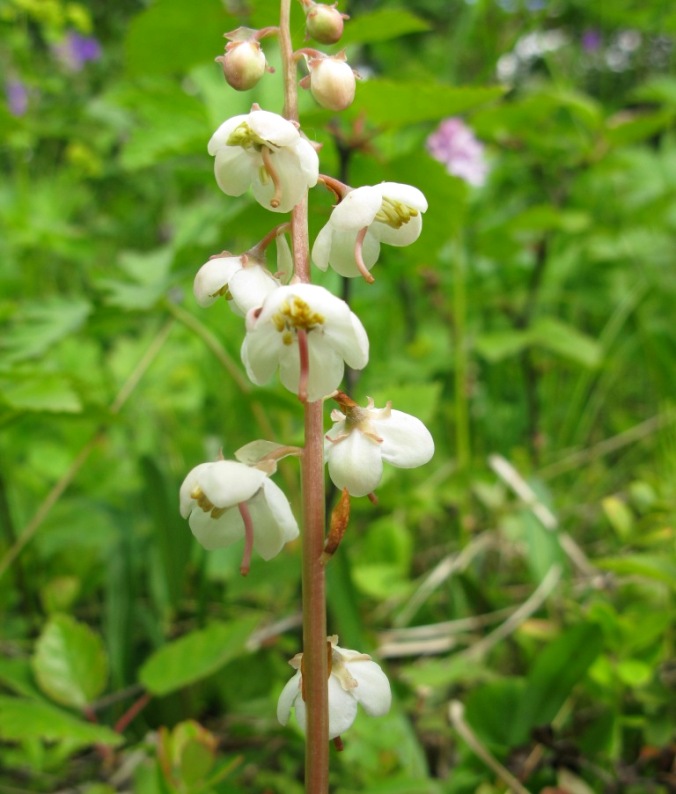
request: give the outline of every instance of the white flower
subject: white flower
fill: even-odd
[[[252,257],[245,254],[240,256],[223,256],[212,258],[203,265],[197,273],[194,282],[194,293],[198,304],[203,307],[209,306],[221,296],[225,297],[234,312],[243,316],[251,309],[261,305],[268,294],[280,286],[279,280],[274,277],[266,267]]]
[[[371,399],[366,409],[353,404],[345,406],[345,413],[335,409],[330,416],[335,423],[326,436],[325,453],[331,479],[339,489],[347,488],[351,496],[364,496],[373,492],[382,478],[383,460],[398,468],[412,468],[428,463],[434,452],[434,443],[431,435],[423,423],[411,415],[392,409],[390,403],[383,409],[375,409]]]
[[[361,187],[351,190],[334,209],[328,222],[317,236],[312,251],[312,259],[320,269],[325,270],[330,266],[341,275],[348,277],[363,276],[372,281],[368,272],[378,259],[381,242],[396,246],[406,246],[418,239],[422,229],[422,213],[426,211],[428,204],[422,192],[412,186],[390,182],[385,182],[378,185]]]
[[[391,691],[387,677],[378,664],[371,660],[370,656],[337,646],[338,637],[334,635],[328,639],[331,645],[330,670],[328,685],[329,739],[336,738],[351,726],[356,717],[358,703],[371,716],[383,716],[389,711],[391,704]],[[296,718],[302,730],[306,730],[306,708],[302,693],[302,681],[301,664],[302,654],[298,654],[289,663],[298,670],[296,674],[287,682],[279,698],[277,709],[277,716],[280,723],[285,726],[289,721],[291,709],[295,709]]]
[[[282,287],[269,294],[261,308],[250,311],[247,316],[247,334],[240,352],[250,380],[259,385],[267,383],[279,367],[281,381],[286,388],[311,402],[330,395],[338,386],[343,376],[345,362],[354,369],[362,369],[368,361],[369,342],[363,325],[344,302],[322,287],[308,284],[298,284]]]
[[[334,56],[307,57],[307,63],[309,71],[309,88],[314,98],[320,106],[337,112],[345,109],[351,105],[354,99],[356,87],[356,76],[351,67],[347,64],[345,53],[342,52]],[[301,81],[302,87],[307,87],[307,83]]]
[[[301,135],[293,123],[276,114],[255,108],[248,114],[236,116],[224,122],[213,135],[208,145],[208,152],[215,157],[215,174],[218,185],[229,196],[241,196],[251,185],[255,197],[259,204],[275,212],[288,212],[303,199],[308,189],[317,183],[318,173],[318,156],[310,142]]]
[[[241,571],[247,573],[252,546],[263,559],[267,560],[277,555],[285,544],[298,536],[299,530],[287,499],[281,489],[273,483],[263,471],[238,462],[221,460],[198,465],[190,471],[180,489],[180,513],[188,521],[193,534],[204,548],[211,550],[228,546],[244,538],[245,549]]]

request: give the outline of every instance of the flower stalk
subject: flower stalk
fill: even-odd
[[[305,770],[305,783],[307,794],[328,794],[329,749],[328,696],[328,678],[325,569],[321,562],[325,543],[323,403],[319,400],[304,403],[305,444],[301,468],[303,506],[302,561],[304,691],[307,716]],[[291,121],[298,121],[298,103],[295,65],[290,29],[291,0],[280,0],[280,42],[284,83],[284,116]],[[308,203],[305,197],[292,211],[292,242],[295,278],[302,283],[310,283],[310,256],[307,211]]]

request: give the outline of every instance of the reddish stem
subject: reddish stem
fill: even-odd
[[[237,505],[243,521],[245,532],[245,546],[240,569],[241,576],[245,576],[249,574],[253,547],[254,537],[254,526],[248,506],[246,502],[242,502]]]
[[[147,706],[150,701],[152,696],[148,693],[144,693],[141,697],[137,699],[119,719],[114,727],[115,732],[122,733],[141,711]]]
[[[299,400],[303,403],[307,403],[309,371],[309,343],[306,329],[300,327],[297,331],[297,336],[299,349],[300,365],[300,371],[298,393]]]

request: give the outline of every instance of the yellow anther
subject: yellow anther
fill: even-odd
[[[239,146],[246,149],[251,148],[259,149],[265,145],[269,148],[273,148],[272,144],[259,136],[251,129],[247,121],[244,121],[232,131],[226,143],[229,146]]]
[[[418,216],[419,211],[414,208],[397,201],[388,198],[384,198],[380,209],[374,219],[397,229],[409,222],[411,218]]]
[[[311,309],[309,305],[297,296],[293,296],[290,301],[286,301],[281,305],[279,310],[271,319],[279,333],[283,333],[283,341],[287,346],[293,342],[291,331],[302,329],[309,331],[324,323],[324,317]]]

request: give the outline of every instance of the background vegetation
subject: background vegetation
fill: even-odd
[[[434,460],[420,471],[389,471],[376,507],[360,499],[344,544],[329,567],[330,625],[345,646],[368,650],[383,662],[396,692],[392,714],[380,721],[361,716],[331,763],[336,794],[495,794],[522,784],[529,792],[676,792],[674,635],[676,447],[674,420],[676,157],[675,9],[669,0],[473,0],[351,0],[345,41],[351,61],[364,75],[354,107],[336,121],[304,95],[303,128],[323,144],[322,169],[357,186],[387,180],[415,183],[431,203],[419,242],[405,249],[384,248],[373,285],[350,282],[349,297],[372,339],[371,366],[352,384],[354,396],[389,400],[427,422],[438,445]],[[178,513],[178,487],[190,467],[260,437],[298,443],[301,413],[293,394],[249,386],[239,361],[242,326],[223,304],[200,311],[191,296],[194,272],[214,252],[245,250],[268,230],[271,217],[252,202],[226,198],[215,185],[205,144],[218,123],[258,101],[266,109],[281,110],[278,76],[244,95],[227,90],[213,57],[222,51],[222,33],[243,24],[275,24],[277,2],[155,1],[1,0],[1,58],[7,101],[1,105],[0,260],[0,788],[1,792],[302,793],[302,736],[275,723],[275,700],[292,671],[285,662],[299,650],[299,548],[238,576],[239,549],[205,554]],[[491,174],[483,187],[470,187],[427,154],[424,142],[442,118],[461,115],[485,144]],[[314,190],[311,223],[315,234],[328,216],[331,197]],[[278,480],[297,504],[297,464],[284,461]],[[318,274],[318,282],[343,290],[336,277]],[[303,38],[302,14],[295,8],[298,42]]]

